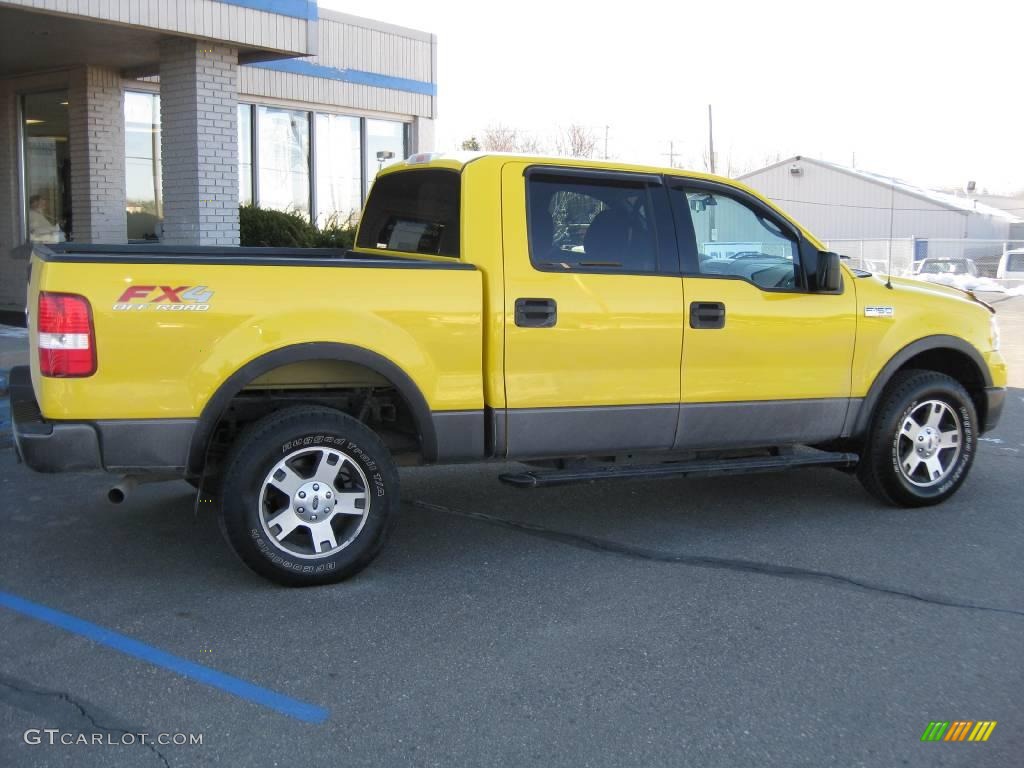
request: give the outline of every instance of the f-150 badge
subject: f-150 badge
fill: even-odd
[[[208,311],[214,292],[205,286],[141,285],[133,285],[125,289],[113,307],[113,311]]]
[[[894,308],[891,306],[864,306],[864,315],[867,317],[885,318],[892,319],[894,316]]]

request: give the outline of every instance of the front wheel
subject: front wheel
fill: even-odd
[[[225,537],[246,565],[262,576],[287,586],[306,586],[338,582],[364,569],[379,552],[396,518],[399,505],[399,483],[397,469],[386,447],[372,431],[355,419],[330,408],[308,406],[285,408],[254,423],[239,437],[228,458],[221,495],[220,522]]]
[[[866,438],[858,475],[865,488],[882,501],[899,506],[916,507],[938,504],[954,494],[967,477],[976,451],[976,409],[968,393],[957,381],[944,374],[928,371],[912,370],[899,373],[887,387],[882,397]]]

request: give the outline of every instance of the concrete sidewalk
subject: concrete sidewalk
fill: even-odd
[[[7,447],[11,444],[11,422],[9,400],[7,396],[7,383],[8,371],[12,366],[28,364],[28,338],[26,329],[4,325],[0,325],[0,449]]]
[[[24,365],[28,363],[28,342],[27,329],[5,325],[0,325],[0,371],[5,371],[16,365]]]

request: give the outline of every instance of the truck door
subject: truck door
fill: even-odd
[[[670,448],[674,439],[679,408],[683,305],[673,224],[665,186],[660,176],[538,166],[515,162],[503,166],[502,191],[505,303],[504,310],[506,411],[496,414],[496,449],[511,457],[537,457]]]
[[[680,423],[675,448],[746,446],[820,442],[841,436],[850,404],[851,372],[856,323],[855,287],[847,273],[838,293],[813,292],[817,252],[790,222],[755,197],[725,185],[688,179],[666,181],[679,232],[687,320],[684,335]]]

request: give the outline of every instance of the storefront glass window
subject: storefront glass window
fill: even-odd
[[[125,124],[127,236],[129,240],[158,240],[163,217],[162,186],[160,110],[160,95],[150,93],[126,92],[124,102]]]
[[[71,232],[70,181],[70,163],[68,143],[68,94],[64,90],[23,95],[22,105],[24,146],[23,151],[25,216],[27,239],[32,242],[55,243],[67,240]]]
[[[253,158],[252,135],[252,106],[247,104],[238,104],[238,113],[239,193],[239,201],[241,205],[247,205],[253,203]]]
[[[366,158],[367,176],[366,189],[368,190],[373,179],[378,171],[387,166],[405,159],[407,152],[407,125],[403,122],[380,120],[366,119]]]
[[[258,110],[258,145],[259,203],[261,207],[293,212],[309,218],[310,208],[309,116],[307,112],[260,106]]]
[[[325,114],[316,114],[315,147],[315,168],[317,211],[317,227],[323,227],[331,223],[344,224],[357,215],[361,204],[360,118]]]

